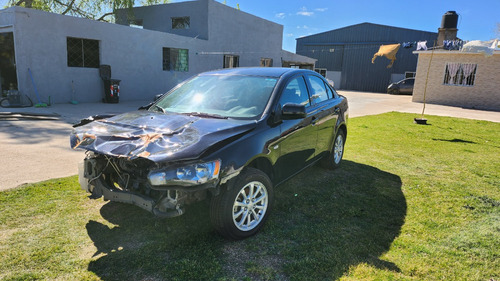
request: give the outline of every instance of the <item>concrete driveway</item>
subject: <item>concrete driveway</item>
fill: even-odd
[[[54,178],[70,176],[77,174],[77,165],[84,157],[84,151],[73,151],[69,146],[69,135],[72,129],[71,125],[81,119],[90,116],[98,114],[115,114],[135,110],[140,106],[148,103],[150,101],[137,101],[133,102],[121,102],[117,104],[89,103],[75,105],[71,104],[58,104],[45,108],[30,108],[16,109],[0,108],[0,190],[13,188],[26,183],[37,182]],[[338,92],[348,98],[350,107],[350,117],[378,114],[393,111],[414,113],[417,118],[422,110],[423,103],[411,103],[411,96],[396,96],[384,94],[343,91]],[[425,113],[429,115],[447,116],[500,122],[500,112],[495,112],[474,110],[435,105],[427,105]],[[21,112],[25,115],[14,115],[13,112]]]
[[[69,135],[72,129],[72,124],[77,123],[80,119],[98,114],[115,114],[135,110],[139,107],[148,103],[150,101],[137,101],[133,102],[124,102],[117,104],[89,103],[75,105],[71,104],[56,104],[50,107],[42,108],[24,108],[18,109],[0,108],[0,190],[12,188],[27,183],[31,183],[56,178],[69,176],[77,174],[77,165],[84,157],[84,152],[79,150],[71,150],[69,142]],[[19,111],[23,114],[11,114]]]

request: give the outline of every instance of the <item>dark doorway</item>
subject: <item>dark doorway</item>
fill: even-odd
[[[17,82],[16,67],[15,58],[14,41],[14,37],[12,32],[7,32],[3,33],[0,33],[0,89],[3,96],[4,92],[10,89],[17,89]]]

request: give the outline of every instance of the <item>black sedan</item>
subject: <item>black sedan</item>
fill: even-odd
[[[395,83],[390,84],[387,89],[388,94],[412,94],[415,80],[415,78],[407,78],[402,80]]]
[[[348,106],[346,98],[340,95],[318,74],[312,71],[286,68],[235,68],[199,74],[174,88],[152,104],[140,110],[115,116],[95,117],[75,125],[70,140],[72,148],[86,149],[87,155],[80,169],[80,183],[83,189],[91,193],[91,198],[99,198],[136,205],[161,217],[171,217],[184,214],[186,205],[204,199],[211,199],[210,216],[215,228],[224,236],[231,239],[241,239],[252,235],[259,231],[268,217],[273,205],[273,188],[301,171],[317,162],[329,168],[337,168],[341,162],[347,133]]]

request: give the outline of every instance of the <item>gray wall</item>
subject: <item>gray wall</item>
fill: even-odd
[[[397,54],[396,59],[392,68],[386,68],[390,61],[384,57],[377,57],[373,65],[371,61],[373,56],[378,50],[381,45],[428,40],[428,46],[432,46],[433,42],[437,37],[437,33],[428,32],[381,25],[368,23],[364,23],[350,26],[297,39],[296,53],[317,59],[316,68],[325,68],[329,71],[341,71],[341,83],[335,87],[342,89],[378,92],[386,92],[387,87],[391,82],[392,74],[403,74],[407,71],[416,71],[417,57],[412,52],[416,47],[410,49],[400,48]]]
[[[206,41],[154,31],[136,29],[119,25],[105,23],[84,19],[59,15],[33,10],[16,7],[8,9],[16,14],[14,29],[19,90],[28,96],[35,97],[34,88],[29,77],[28,68],[31,69],[35,83],[42,100],[47,101],[49,95],[53,103],[62,103],[71,101],[71,81],[74,81],[76,95],[75,99],[80,102],[93,102],[101,100],[103,93],[103,85],[97,68],[68,67],[67,60],[67,37],[72,37],[99,40],[100,48],[100,63],[112,65],[112,78],[122,79],[120,87],[122,100],[132,100],[149,99],[160,93],[164,92],[179,82],[199,72],[206,70],[200,63],[194,63],[192,59],[197,51],[206,45]],[[190,45],[189,54],[190,58],[189,67],[189,72],[176,72],[162,71],[162,47],[184,48]]]
[[[334,82],[334,86],[336,89],[340,89],[338,87],[341,83],[341,72],[339,71],[327,71],[326,76],[326,78],[331,80]]]
[[[240,66],[259,66],[261,57],[272,58],[274,66],[281,66],[280,62],[282,54],[282,48],[283,26],[235,9],[226,5],[213,1],[209,1],[209,24],[210,28],[209,33],[209,41],[211,42],[208,52],[214,55],[207,55],[211,57],[211,60],[222,67],[223,60],[221,56],[215,54],[220,53],[234,54],[240,56]]]
[[[142,7],[138,7],[131,9],[120,9],[116,11],[116,24],[129,25],[129,20],[138,19],[142,20],[144,29],[154,30],[164,32],[201,39],[208,39],[208,0],[203,0],[201,1],[189,1],[177,3],[173,3],[166,5],[155,5]],[[172,29],[172,17],[184,17],[189,15],[190,19],[190,29]]]
[[[233,8],[212,0],[192,1],[136,8],[130,10],[126,9],[118,10],[116,23],[129,25],[129,18],[143,19],[143,28],[171,33],[208,40],[208,44],[204,50],[195,55],[215,68],[223,68],[223,54],[239,55],[239,66],[259,66],[261,58],[273,58],[273,66],[281,66],[283,26]],[[189,16],[191,27],[186,30],[179,30],[171,29],[171,17]]]
[[[65,103],[72,100],[72,80],[75,87],[75,99],[79,102],[97,102],[103,98],[103,84],[97,68],[68,67],[67,56],[67,37],[99,40],[100,64],[109,64],[112,68],[112,78],[122,80],[120,86],[120,100],[142,100],[151,99],[157,94],[164,93],[183,80],[204,71],[223,68],[223,54],[234,54],[240,56],[240,66],[259,66],[261,57],[273,58],[274,66],[281,66],[281,59],[283,55],[299,61],[313,62],[315,60],[281,50],[283,26],[237,10],[211,0],[200,0],[195,2],[185,2],[155,6],[147,11],[152,12],[151,22],[144,26],[166,26],[171,27],[170,15],[183,16],[187,10],[193,15],[189,32],[206,31],[207,39],[200,39],[198,33],[194,37],[184,36],[153,30],[132,28],[128,26],[105,23],[18,7],[14,7],[0,11],[0,31],[14,31],[18,84],[19,91],[29,96],[36,102],[35,91],[28,72],[28,67],[31,71],[42,102],[47,102],[50,95],[52,103]],[[163,71],[163,47],[189,49],[189,72]],[[138,8],[139,12],[144,12],[145,19],[150,19],[144,8]],[[167,13],[162,24],[160,11]],[[201,19],[199,26],[195,20]],[[203,20],[208,20],[208,24],[204,24]]]

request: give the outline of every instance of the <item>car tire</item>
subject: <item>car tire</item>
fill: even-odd
[[[333,170],[339,167],[341,163],[343,157],[345,141],[346,140],[345,136],[345,132],[341,129],[339,129],[335,137],[332,149],[330,153],[325,158],[321,160],[321,165],[325,168]]]
[[[219,194],[212,198],[210,206],[210,215],[211,221],[215,229],[223,236],[232,240],[240,240],[251,236],[255,234],[262,228],[270,213],[273,202],[273,188],[272,183],[268,176],[260,170],[252,168],[245,168],[242,173],[231,182],[222,186]]]

